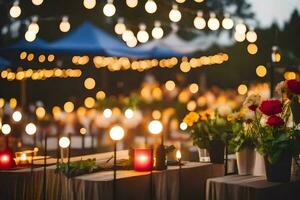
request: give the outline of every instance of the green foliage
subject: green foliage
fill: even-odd
[[[233,135],[230,141],[229,142],[229,147],[235,151],[233,152],[237,152],[246,147],[253,148],[255,148],[255,137],[250,131],[246,130],[244,125],[248,125],[246,124],[244,124],[240,121],[236,121],[238,122],[234,122],[232,126],[232,131]]]

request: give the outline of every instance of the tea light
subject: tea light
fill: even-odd
[[[135,149],[134,152],[134,170],[139,171],[151,171],[153,167],[153,162],[152,149]]]
[[[14,161],[12,152],[8,149],[6,149],[1,152],[0,153],[0,169],[7,169],[15,167],[15,161]]]
[[[32,164],[34,151],[28,150],[29,151],[17,152],[16,153],[16,159],[15,159],[17,166],[24,166]]]

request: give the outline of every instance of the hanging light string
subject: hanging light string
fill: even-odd
[[[221,26],[227,30],[232,29],[235,24],[238,27],[234,35],[237,42],[241,42],[246,39],[251,43],[255,42],[256,34],[252,28],[248,28],[241,20],[236,21],[235,19],[230,18],[229,14],[224,15],[222,22],[220,22],[216,16],[215,12],[209,12],[210,19],[206,20],[203,18],[208,14],[204,14],[203,11],[196,11],[183,6],[184,0],[178,0],[176,4],[174,1],[160,1],[158,2],[172,8],[169,13],[170,22],[165,22],[161,20],[155,20],[152,26],[151,34],[154,39],[161,39],[164,34],[162,27],[168,26],[173,29],[174,25],[172,24],[180,21],[182,17],[181,10],[186,14],[195,15],[194,22],[194,26],[196,30],[202,30],[207,27],[213,31],[218,30]],[[137,25],[131,23],[123,18],[123,24],[120,25],[120,17],[114,17],[117,10],[113,3],[113,0],[107,0],[106,4],[103,7],[103,12],[105,16],[112,17],[115,25],[115,31],[117,35],[121,35],[123,40],[130,47],[137,46],[138,42],[143,43],[147,42],[150,38],[148,33],[150,30],[145,28],[146,24],[142,22]],[[69,16],[65,15],[59,18],[55,17],[38,18],[39,21],[61,20],[59,27],[60,31],[67,32],[71,29],[71,25],[69,22]],[[145,4],[145,11],[152,14],[157,11],[157,0],[148,0]],[[21,13],[21,9],[19,6],[19,1],[16,0],[10,10],[10,15],[15,18],[19,17]],[[30,42],[34,41],[38,32],[31,29],[28,29],[25,34],[25,39]],[[83,4],[85,8],[90,9],[94,8],[96,5],[96,0],[84,0]],[[129,0],[125,2],[133,8],[137,5],[138,1],[133,0]],[[41,5],[44,0],[32,0],[34,5]],[[194,30],[193,28],[182,25],[180,25],[180,29],[187,30]],[[242,25],[251,32],[249,34],[244,31],[238,31]],[[133,33],[131,29],[139,29],[138,33],[139,37]],[[33,17],[29,17],[32,18],[31,23],[27,26],[32,26],[33,21]],[[117,30],[121,25],[121,30]],[[198,2],[201,3],[201,0],[197,0]],[[246,34],[250,35],[246,38]],[[249,41],[248,38],[252,38]],[[117,24],[119,24],[117,28]]]

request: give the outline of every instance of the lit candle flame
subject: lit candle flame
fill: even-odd
[[[27,159],[27,157],[26,153],[22,153],[20,157],[21,162],[22,161],[26,161]]]
[[[176,156],[177,160],[181,160],[182,155],[181,154],[180,150],[177,150],[176,152]]]

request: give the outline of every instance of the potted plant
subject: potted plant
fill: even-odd
[[[214,163],[223,164],[224,162],[224,154],[225,144],[231,134],[231,122],[227,120],[227,116],[231,113],[231,108],[226,105],[219,107],[214,111],[207,111],[200,113],[195,112],[191,112],[185,116],[184,121],[190,128],[189,133],[195,145],[202,149],[206,149],[209,153],[210,157],[210,162]]]
[[[255,136],[257,140],[256,145],[258,152],[264,156],[267,180],[273,182],[287,182],[290,180],[292,155],[298,152],[299,145],[300,131],[295,129],[295,123],[290,123],[291,115],[291,101],[287,99],[282,98],[282,101],[274,99],[266,100],[262,101],[258,109],[255,109],[255,118],[251,124],[251,131]]]
[[[255,144],[256,138],[252,128],[252,123],[255,118],[255,111],[259,104],[260,100],[260,96],[256,95],[251,95],[246,98],[243,106],[240,111],[229,116],[229,120],[231,120],[233,124],[232,127],[233,136],[229,143],[230,146],[236,153],[238,172],[239,175],[252,175],[254,170],[256,154],[255,151]]]

